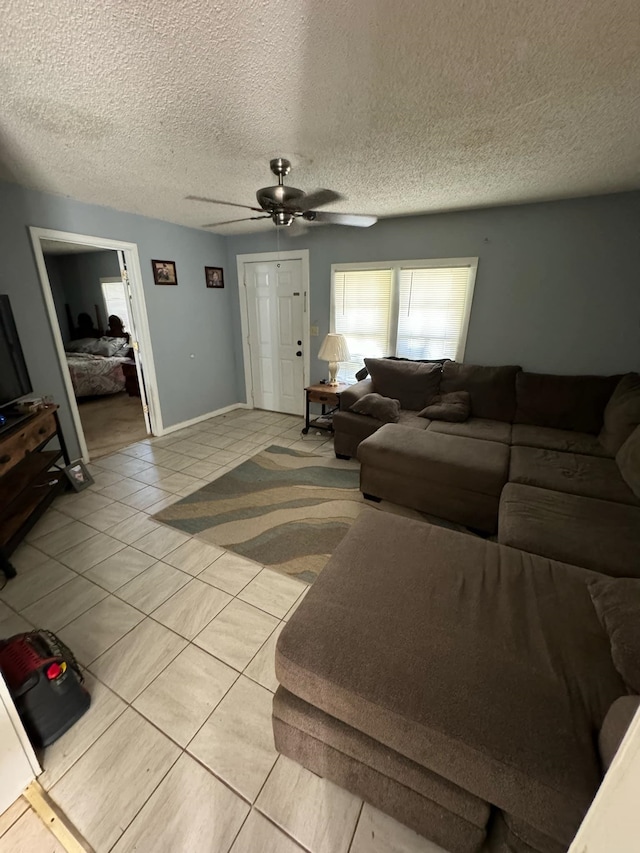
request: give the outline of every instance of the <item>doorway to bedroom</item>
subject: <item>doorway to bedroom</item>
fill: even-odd
[[[126,257],[126,245],[78,235],[59,236],[65,232],[46,232],[42,229],[31,229],[42,283],[79,443],[85,460],[100,458],[145,438],[154,431],[149,395],[150,350],[144,346],[140,326],[146,325],[143,294],[135,294],[137,282],[131,259]]]

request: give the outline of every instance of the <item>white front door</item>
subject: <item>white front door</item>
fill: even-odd
[[[253,392],[253,403],[256,408],[292,414],[303,414],[304,366],[303,347],[304,301],[302,260],[296,260],[244,262],[244,275],[249,331],[249,344]]]

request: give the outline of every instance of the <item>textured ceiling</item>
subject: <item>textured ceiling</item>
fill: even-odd
[[[242,0],[0,0],[4,36],[0,61],[0,176],[27,186],[191,226],[234,218],[234,209],[183,200],[186,195],[205,195],[253,205],[256,188],[273,183],[267,160],[280,154],[295,164],[289,182],[306,190],[321,186],[338,190],[348,198],[329,209],[386,216],[601,193],[640,187],[640,3],[636,0]],[[268,221],[222,228],[220,234],[274,228]]]

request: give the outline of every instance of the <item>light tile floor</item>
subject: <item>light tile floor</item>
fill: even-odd
[[[325,433],[301,438],[299,418],[258,411],[237,410],[164,437],[138,442],[89,466],[95,482],[86,492],[61,495],[13,556],[19,575],[0,592],[0,637],[37,626],[56,630],[86,670],[87,685],[93,697],[90,711],[41,757],[44,770],[40,782],[98,853],[181,853],[300,853],[442,853],[440,849],[338,787],[275,753],[271,725],[271,698],[275,690],[274,653],[277,636],[306,593],[306,585],[154,521],[151,516],[162,507],[194,491],[271,444],[330,455],[334,450]],[[20,802],[0,817],[0,853],[58,851],[55,840]]]

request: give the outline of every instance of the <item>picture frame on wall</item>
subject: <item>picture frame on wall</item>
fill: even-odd
[[[207,288],[224,288],[223,268],[211,267],[205,267],[205,280]]]
[[[152,259],[151,261],[154,278],[154,283],[157,285],[178,285],[177,277],[176,266],[174,261],[156,260]]]

